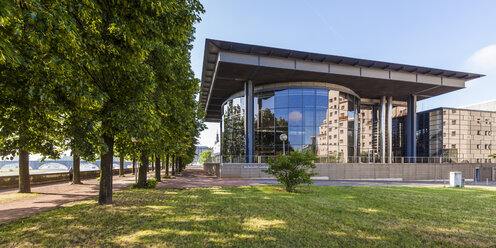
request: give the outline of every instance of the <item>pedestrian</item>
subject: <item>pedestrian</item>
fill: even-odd
[[[69,181],[72,182],[73,178],[73,168],[70,168],[69,173]]]

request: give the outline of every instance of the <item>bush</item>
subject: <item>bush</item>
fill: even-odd
[[[171,177],[170,175],[166,174],[163,176],[163,178],[168,179],[172,178]]]
[[[289,156],[283,155],[274,160],[272,158],[268,160],[269,168],[263,171],[272,175],[276,178],[278,182],[282,184],[288,192],[295,192],[295,187],[303,183],[308,184],[313,184],[311,177],[315,175],[313,171],[316,167],[313,161],[317,158],[312,152],[308,151],[303,152],[297,151],[292,151]],[[312,171],[308,172],[308,169],[312,169]]]
[[[198,161],[198,163],[202,164],[211,159],[211,152],[213,151],[209,150],[205,150],[207,151],[203,151],[200,155]]]
[[[147,180],[146,184],[144,188],[147,189],[155,188],[158,182],[157,179],[153,178],[154,179]],[[131,190],[132,189],[138,188],[136,184],[132,184],[131,186]]]

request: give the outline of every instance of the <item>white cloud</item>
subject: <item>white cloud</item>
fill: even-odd
[[[477,73],[483,73],[487,75],[496,73],[496,43],[485,47],[475,52],[467,61],[467,68]]]

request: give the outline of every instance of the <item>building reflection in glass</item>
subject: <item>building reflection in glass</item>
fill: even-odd
[[[288,139],[285,143],[287,151],[311,151],[319,157],[326,158],[325,162],[340,162],[377,161],[379,152],[379,104],[360,104],[360,99],[351,94],[330,89],[295,88],[293,89],[274,90],[259,92],[255,92],[254,98],[255,118],[254,122],[255,134],[255,144],[254,155],[264,159],[273,156],[281,155],[283,151],[283,143],[280,139],[281,134],[286,134]],[[225,157],[234,156],[242,157],[245,153],[244,110],[244,96],[228,99],[223,106],[222,131],[222,152]],[[406,108],[402,106],[393,106],[393,128],[392,132],[393,156],[405,156],[405,124]]]

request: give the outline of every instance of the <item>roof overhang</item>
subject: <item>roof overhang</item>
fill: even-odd
[[[354,91],[362,98],[378,99],[382,96],[392,96],[394,100],[405,101],[408,95],[414,94],[421,100],[464,88],[466,81],[484,76],[479,74],[416,66],[361,59],[330,55],[312,53],[245,44],[207,39],[205,46],[200,97],[200,102],[205,110],[207,122],[219,122],[221,118],[221,104],[233,94],[242,90],[245,81],[252,80],[255,86],[274,83],[302,81],[309,82],[326,82],[344,86]]]

